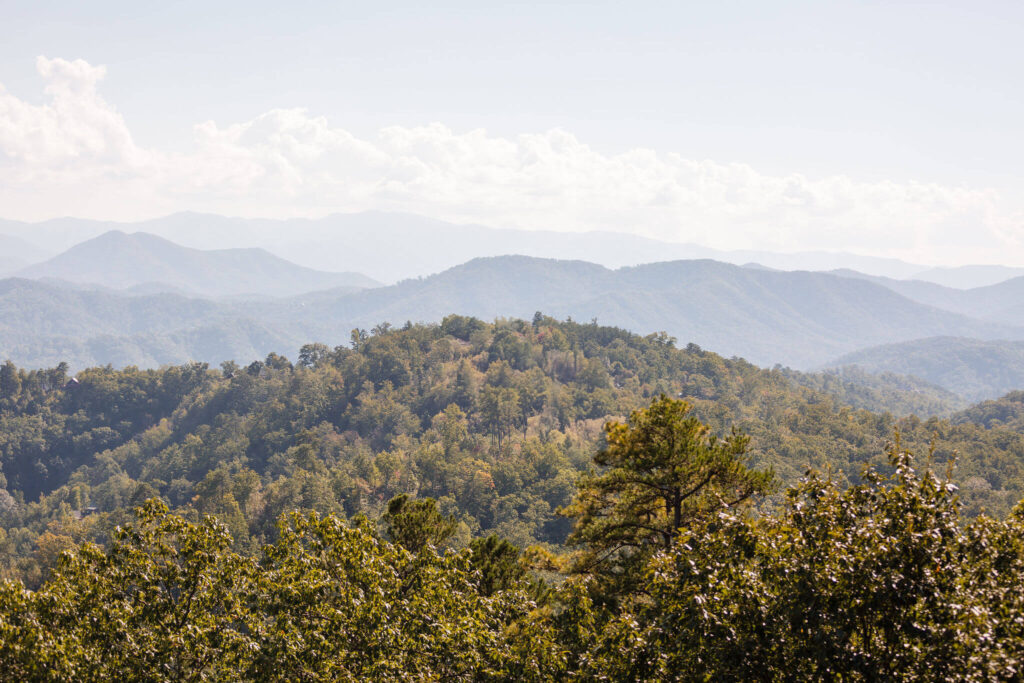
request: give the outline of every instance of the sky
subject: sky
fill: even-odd
[[[0,2],[0,218],[36,221],[62,216],[131,221],[187,210],[250,217],[314,216],[373,209],[411,212],[452,221],[528,229],[611,230],[726,249],[841,250],[939,264],[982,262],[1024,265],[1024,4],[1009,2],[617,2],[161,2]]]

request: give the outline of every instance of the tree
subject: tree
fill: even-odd
[[[389,500],[387,512],[381,518],[387,535],[391,540],[412,553],[417,553],[428,547],[438,547],[445,543],[453,534],[457,525],[453,516],[445,517],[438,509],[435,499],[429,498],[413,500],[406,494],[400,494]]]
[[[136,510],[138,524],[116,529],[107,551],[88,543],[63,556],[52,578],[40,591],[32,593],[11,582],[0,583],[0,676],[5,680],[122,680],[142,678],[155,681],[186,680],[230,680],[251,651],[251,618],[243,598],[252,582],[257,563],[229,551],[232,539],[225,528],[210,517],[196,525],[169,514],[165,504],[152,500]]]
[[[310,343],[301,347],[299,357],[299,365],[308,368],[316,367],[330,357],[331,349],[326,344],[320,343]]]
[[[612,592],[631,592],[644,563],[657,550],[669,550],[680,529],[721,509],[733,507],[772,490],[774,471],[751,471],[742,460],[749,439],[735,431],[725,439],[717,439],[703,423],[689,414],[690,404],[661,395],[646,409],[633,412],[627,423],[612,421],[604,426],[606,444],[593,458],[601,470],[584,475],[578,483],[576,499],[560,513],[577,519],[567,543],[582,548],[572,563],[573,572],[602,575],[616,585]]]
[[[63,555],[55,576],[36,592],[10,581],[0,581],[0,680],[53,682],[116,680],[174,681],[533,680],[564,678],[564,663],[549,619],[538,617],[529,580],[501,568],[516,552],[498,543],[476,558],[469,549],[441,555],[429,549],[416,553],[377,538],[364,517],[349,525],[336,517],[294,513],[280,520],[278,541],[264,547],[260,560],[233,553],[229,532],[210,517],[195,525],[169,512],[164,504],[151,500],[136,511],[138,522],[117,529],[107,551],[88,543]],[[481,591],[480,575],[492,576],[488,594]]]
[[[480,572],[479,589],[483,595],[490,596],[523,580],[527,575],[526,568],[520,558],[521,553],[518,547],[493,534],[486,537],[474,539],[470,544],[470,562]]]
[[[513,388],[487,386],[481,391],[480,408],[481,418],[496,438],[500,450],[504,437],[510,436],[522,414],[519,407],[520,396],[517,390]]]
[[[0,399],[6,398],[13,399],[17,396],[21,389],[21,379],[15,365],[9,359],[0,366]]]

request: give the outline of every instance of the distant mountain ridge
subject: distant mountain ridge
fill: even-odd
[[[995,265],[967,265],[956,267],[937,267],[913,274],[912,279],[935,283],[948,287],[960,289],[968,289],[993,285],[1010,279],[1024,276],[1024,268]]]
[[[721,354],[740,356],[762,366],[785,365],[799,369],[815,367],[858,349],[932,336],[948,336],[1024,340],[1024,328],[985,322],[917,303],[873,282],[822,273],[770,271],[707,261],[678,261],[612,270],[591,263],[517,257],[494,257],[474,260],[434,276],[407,280],[397,285],[356,291],[345,288],[317,291],[282,299],[209,301],[172,294],[116,293],[19,279],[0,281],[0,355],[29,367],[73,359],[76,363],[149,364],[177,363],[192,359],[216,362],[227,359],[250,361],[272,351],[293,355],[302,343],[318,341],[334,345],[348,343],[352,328],[368,329],[380,323],[435,322],[452,313],[477,316],[529,318],[538,310],[557,318],[594,319],[645,334],[664,330],[684,344],[692,342]]]
[[[48,260],[20,270],[16,275],[27,278],[64,280],[73,283],[102,286],[120,290],[134,289],[142,291],[162,289],[212,297],[247,295],[288,296],[310,291],[335,287],[362,288],[377,286],[381,284],[358,273],[334,273],[318,271],[298,266],[258,248],[213,250],[205,251],[181,246],[161,237],[145,233],[128,234],[120,231],[110,231],[79,244]]]
[[[329,271],[357,271],[387,283],[434,274],[475,258],[514,254],[545,258],[584,260],[613,268],[670,260],[712,259],[737,265],[749,263],[780,270],[827,271],[844,268],[897,279],[918,279],[961,288],[989,285],[1024,273],[1024,269],[1005,266],[966,266],[955,268],[937,268],[894,259],[821,251],[787,253],[747,250],[720,250],[687,243],[663,241],[630,234],[599,231],[569,233],[550,230],[532,231],[453,223],[417,215],[377,211],[336,214],[317,219],[249,219],[188,212],[132,223],[61,218],[32,224],[0,219],[0,234],[14,235],[38,244],[64,249],[111,230],[151,233],[196,249],[259,247],[295,263],[314,269]]]
[[[529,317],[536,309],[558,318],[591,319],[639,332],[666,331],[684,343],[693,342],[727,356],[736,355],[762,365],[786,364],[799,369],[819,365],[842,353],[877,344],[940,335],[968,335],[984,338],[1024,338],[1024,329],[980,321],[916,303],[880,285],[823,273],[768,271],[703,260],[656,263],[613,271],[591,263],[515,257],[479,258],[432,277],[404,282],[399,285],[335,297],[314,294],[295,298],[281,313],[293,326],[305,326],[309,334],[324,340],[340,324],[370,327],[379,322],[432,321],[454,311],[489,319],[498,316]],[[313,308],[320,312],[313,320],[304,320]]]
[[[325,271],[359,271],[385,283],[434,274],[478,257],[516,254],[544,258],[585,260],[612,268],[669,260],[711,259],[737,264],[754,262],[770,268],[786,270],[827,270],[847,268],[899,278],[909,277],[929,267],[890,259],[829,252],[777,253],[761,251],[724,251],[686,243],[668,242],[625,233],[532,231],[452,223],[411,214],[371,211],[331,215],[324,218],[279,220],[235,218],[186,212],[133,224],[65,218],[31,224],[0,220],[0,232],[65,248],[111,230],[148,232],[197,249],[260,247],[300,265]]]
[[[69,287],[18,278],[0,279],[0,359],[11,359],[30,367],[51,367],[64,360],[77,369],[97,365],[153,367],[196,360],[215,362],[229,358],[256,358],[265,356],[271,350],[292,348],[303,341],[254,318],[241,314],[229,304],[171,294],[137,296]]]
[[[870,281],[890,289],[910,299],[927,305],[993,322],[1014,325],[1024,325],[1024,276],[1011,278],[995,284],[967,289],[954,288],[919,280],[900,280],[870,275],[848,270],[832,271],[841,276]]]

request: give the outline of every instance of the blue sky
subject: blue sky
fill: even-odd
[[[1024,6],[1017,3],[764,3],[394,3],[2,2],[0,36],[0,215],[35,220],[63,214],[128,219],[188,209],[247,215],[310,215],[369,208],[410,210],[442,218],[530,228],[629,230],[664,238],[739,247],[851,249],[949,262],[965,252],[985,261],[1010,253],[1023,263],[1022,209],[1024,134]],[[48,125],[46,152],[25,146]],[[63,100],[53,95],[56,81],[65,84]],[[37,57],[58,61],[43,69]]]

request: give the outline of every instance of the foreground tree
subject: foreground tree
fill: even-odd
[[[646,599],[633,602],[605,631],[596,661],[602,677],[641,680],[908,680],[953,681],[1021,680],[1024,669],[1024,508],[1000,522],[983,516],[965,525],[961,520],[955,486],[927,471],[920,475],[911,467],[911,457],[897,448],[891,453],[892,477],[868,471],[864,483],[841,491],[831,482],[813,476],[789,491],[781,513],[755,520],[727,511],[681,535],[669,552],[661,554],[649,565],[644,584]]]
[[[336,517],[294,513],[279,521],[279,541],[266,547],[260,560],[237,555],[225,527],[209,517],[197,525],[171,513],[157,500],[137,509],[138,522],[120,529],[106,551],[88,543],[64,555],[52,578],[35,593],[14,582],[0,582],[0,681],[170,681],[549,680],[566,674],[566,661],[550,619],[538,612],[535,585],[512,564],[519,551],[495,542],[441,555],[424,544],[415,552],[380,538],[365,519],[350,525]]]
[[[707,426],[689,414],[690,404],[661,395],[645,410],[633,411],[627,423],[610,422],[605,425],[606,445],[593,459],[601,469],[581,478],[575,500],[560,512],[577,520],[567,542],[582,549],[573,559],[572,572],[601,575],[612,593],[632,592],[645,564],[655,552],[670,549],[680,530],[721,510],[734,507],[771,490],[774,480],[773,471],[752,471],[742,461],[749,439],[734,431],[728,438],[718,439]]]
[[[108,680],[233,680],[250,655],[252,643],[249,625],[254,622],[247,600],[255,584],[256,562],[230,551],[232,540],[225,527],[209,517],[199,525],[168,514],[165,504],[151,500],[137,510],[138,523],[117,530],[107,551],[89,543],[64,556],[51,579],[36,593],[11,582],[0,583],[0,677],[4,680],[53,681]]]

